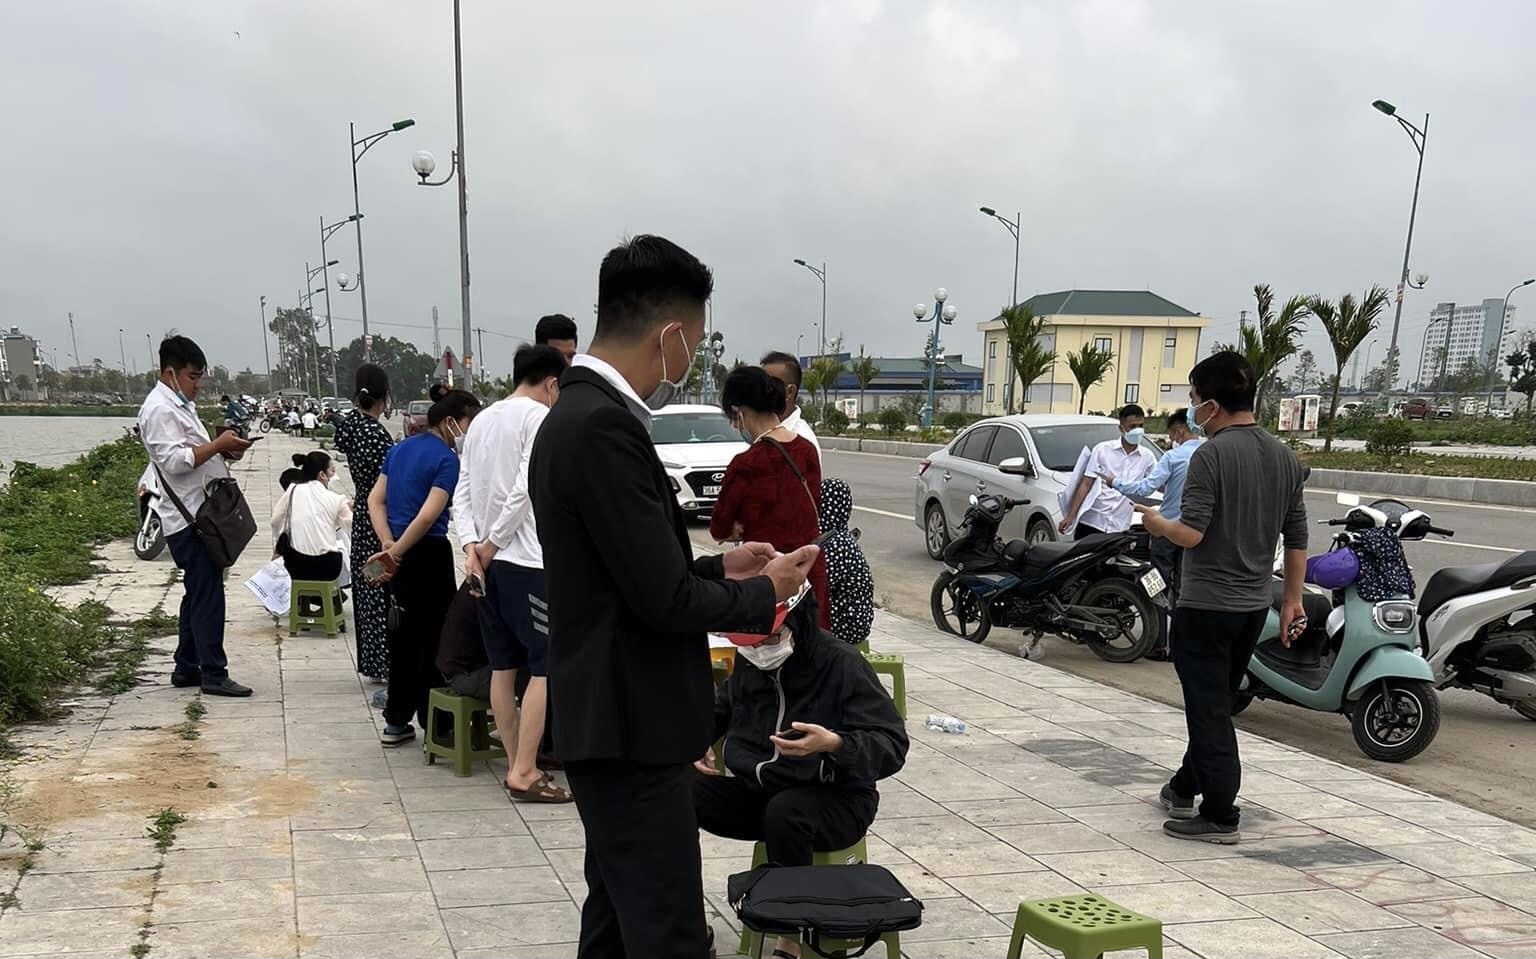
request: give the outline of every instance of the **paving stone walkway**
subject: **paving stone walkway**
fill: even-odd
[[[554,957],[574,955],[582,898],[582,831],[573,806],[510,806],[499,789],[500,764],[480,764],[468,779],[423,763],[417,747],[383,750],[376,741],[380,720],[354,670],[350,638],[286,637],[241,586],[269,550],[265,530],[230,580],[231,674],[258,690],[251,701],[200,698],[208,712],[188,730],[187,707],[199,694],[168,686],[170,640],[158,642],[139,688],[110,700],[81,697],[63,723],[22,730],[23,759],[10,765],[6,820],[24,827],[0,840],[0,959],[19,957],[213,957]],[[906,657],[913,745],[905,770],[882,786],[881,810],[868,842],[872,860],[889,866],[926,905],[923,927],[902,936],[903,953],[913,959],[995,959],[1004,955],[1018,901],[1091,889],[1165,922],[1165,956],[1229,959],[1536,957],[1536,832],[1244,733],[1244,843],[1222,848],[1165,838],[1154,796],[1182,752],[1182,716],[1163,705],[882,614],[872,645]],[[64,592],[69,600],[100,596],[125,613],[179,600],[168,559],[140,564],[124,546],[112,546],[103,577]],[[749,845],[703,836],[706,905],[721,944],[735,943],[738,926],[724,902],[725,878],[750,862]],[[258,514],[267,511],[276,487],[274,463],[299,447],[278,437],[240,471]],[[166,808],[186,817],[164,853],[145,835],[149,820]],[[929,711],[959,716],[970,728],[957,736],[922,728]]]

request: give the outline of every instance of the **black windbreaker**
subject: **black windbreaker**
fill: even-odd
[[[723,761],[736,777],[767,791],[820,784],[867,788],[902,769],[909,746],[908,735],[889,694],[859,650],[816,628],[814,603],[804,602],[792,613],[795,651],[777,671],[764,673],[738,654],[734,673],[718,692],[714,712],[716,740],[725,735]],[[841,735],[844,747],[838,753],[801,757],[781,756],[768,737],[795,722],[819,724]]]

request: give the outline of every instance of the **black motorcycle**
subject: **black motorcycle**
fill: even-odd
[[[944,550],[945,571],[936,579],[931,592],[931,610],[937,627],[973,642],[982,643],[994,624],[1027,632],[1037,639],[1048,631],[1085,645],[1106,662],[1133,662],[1152,650],[1162,638],[1168,604],[1165,582],[1149,562],[1131,555],[1138,543],[1133,533],[1095,535],[1071,542],[1030,543],[1022,538],[1004,544],[996,534],[1007,512],[1029,501],[984,494],[972,497],[959,534]]]

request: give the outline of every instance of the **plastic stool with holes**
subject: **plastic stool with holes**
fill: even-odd
[[[814,852],[812,866],[833,866],[868,862],[866,842],[862,837],[858,842],[844,849],[824,852]],[[764,935],[743,927],[738,950],[739,954],[750,957],[761,957],[764,941]],[[881,937],[886,949],[887,959],[900,959],[899,933],[891,932]],[[752,869],[767,863],[766,848],[761,841],[754,845]],[[848,950],[858,949],[864,944],[860,941],[844,944]],[[805,952],[808,956],[812,951],[808,949]],[[834,942],[830,945],[840,945]]]
[[[1061,951],[1066,959],[1092,959],[1111,951],[1141,947],[1147,950],[1149,959],[1162,959],[1162,933],[1160,921],[1131,911],[1097,895],[1083,894],[1021,903],[1016,916],[1007,959],[1019,959],[1026,936],[1046,946]]]
[[[506,755],[502,745],[490,737],[489,717],[490,703],[460,694],[447,686],[430,690],[426,727],[423,731],[423,761],[430,766],[440,756],[449,759],[457,776],[466,777],[470,775],[473,762]],[[452,726],[451,738],[445,740],[438,733],[440,713],[451,716]]]
[[[856,644],[858,648],[877,675],[888,675],[892,677],[892,686],[891,695],[899,716],[904,720],[907,716],[907,710],[904,665],[904,657],[900,655],[871,652],[868,640]]]
[[[340,587],[336,581],[313,581],[296,579],[291,581],[289,620],[290,636],[297,636],[299,632],[322,628],[327,636],[333,636],[346,631],[346,617],[343,610]],[[300,607],[307,601],[317,607],[314,613],[305,613]]]

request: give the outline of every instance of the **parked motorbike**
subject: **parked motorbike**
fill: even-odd
[[[134,539],[134,551],[137,557],[143,560],[153,560],[165,549],[165,540],[157,508],[161,495],[157,479],[151,470],[146,473],[139,486],[137,496],[140,519],[140,524]]]
[[[957,536],[944,550],[945,569],[932,584],[931,611],[937,627],[975,643],[983,642],[994,624],[1030,633],[1036,642],[1047,631],[1088,646],[1100,658],[1113,662],[1131,662],[1150,652],[1162,637],[1168,603],[1164,579],[1149,563],[1129,555],[1136,542],[1131,533],[1092,536],[1073,542],[1032,543],[1021,538],[1004,544],[996,534],[1007,512],[1029,502],[991,494],[973,495]],[[1023,459],[1009,459],[1000,464],[1004,473],[1025,468]]]
[[[1417,611],[1421,650],[1433,674],[1436,688],[1461,687],[1482,693],[1536,722],[1536,608],[1536,551],[1524,551],[1498,563],[1445,567],[1433,573],[1421,591]],[[1393,530],[1402,541],[1421,541],[1430,533],[1448,536],[1453,532],[1432,526],[1429,515],[1395,500],[1383,499],[1359,508],[1375,527]]]
[[[1283,579],[1278,575],[1273,582],[1273,605],[1232,709],[1236,715],[1256,699],[1270,699],[1316,710],[1348,714],[1354,740],[1364,755],[1380,761],[1401,762],[1420,754],[1438,735],[1440,713],[1434,673],[1418,651],[1418,616],[1411,594],[1376,602],[1363,600],[1354,585],[1333,592],[1308,584],[1302,595],[1307,628],[1287,647],[1281,641],[1278,614],[1284,598]],[[1358,532],[1386,523],[1383,512],[1358,505],[1359,499],[1343,493],[1338,500],[1350,508],[1344,517],[1324,521],[1326,525],[1344,528],[1332,538],[1336,547],[1350,547]],[[1428,531],[1452,536],[1451,531],[1433,527],[1427,515],[1398,504],[1408,514],[1419,539]]]

